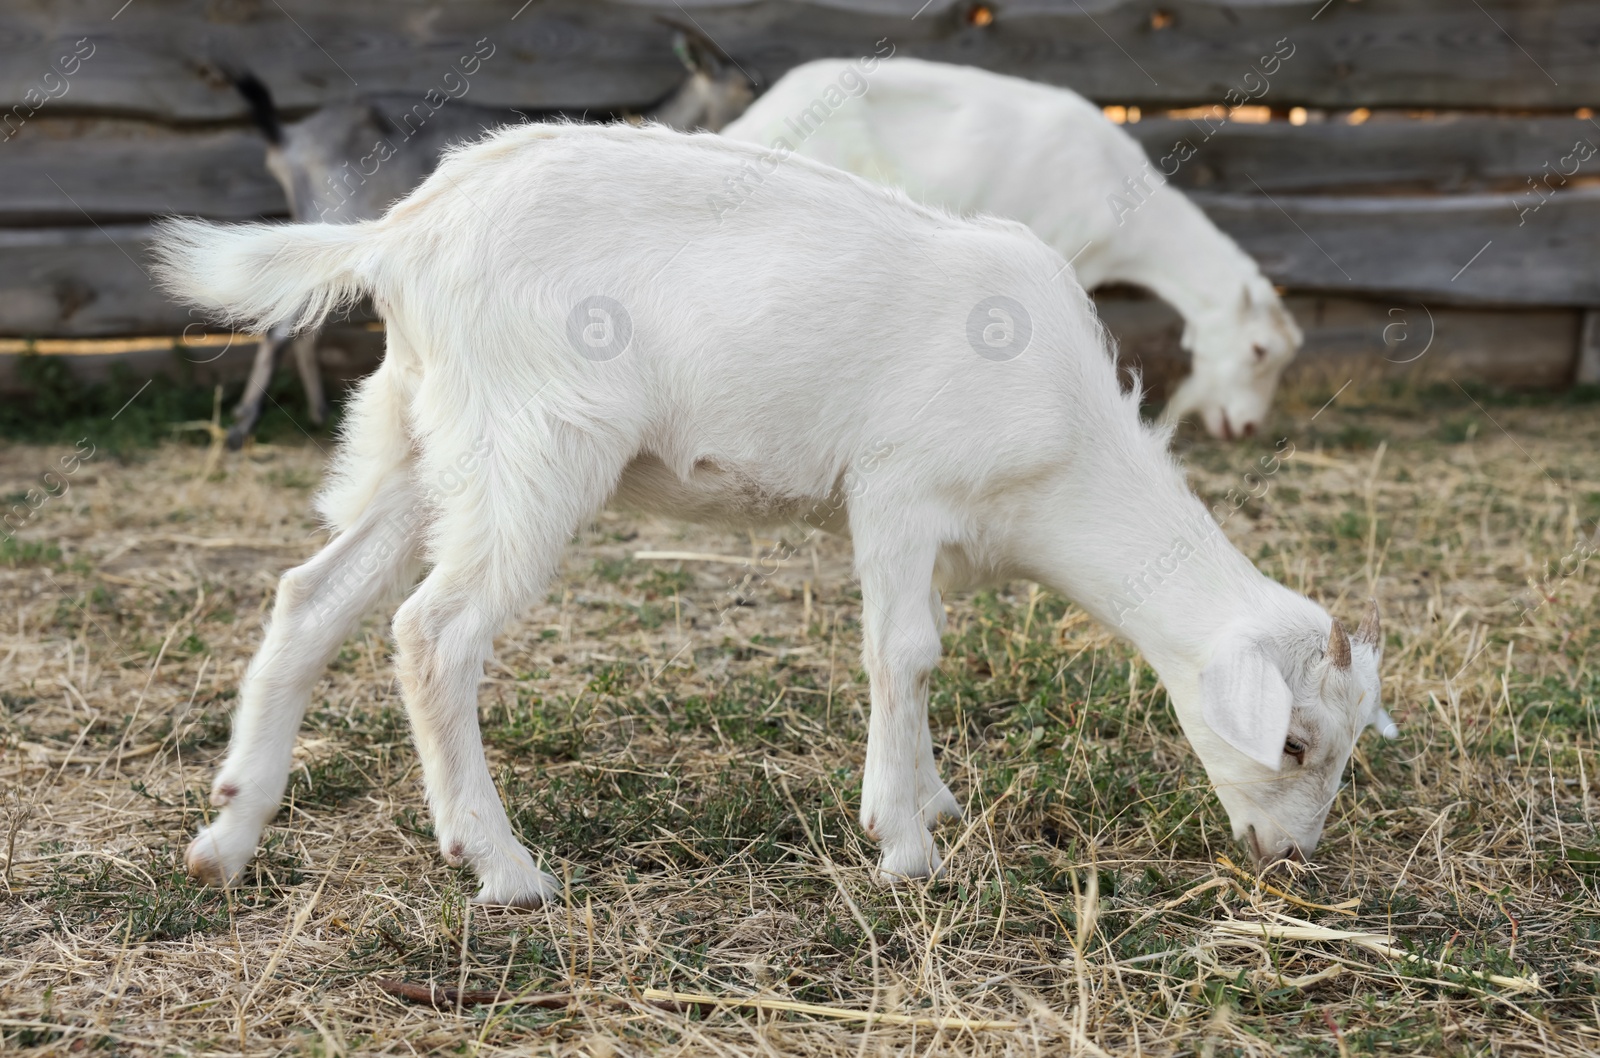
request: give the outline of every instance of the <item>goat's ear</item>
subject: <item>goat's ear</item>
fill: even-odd
[[[684,32],[680,31],[674,34],[672,48],[674,54],[686,69],[693,73],[698,71],[698,62],[693,52],[691,42]]]
[[[1215,659],[1200,675],[1201,715],[1215,733],[1233,748],[1275,771],[1281,767],[1292,707],[1292,693],[1278,669],[1261,650],[1252,646],[1234,650]]]
[[[654,17],[656,22],[674,30],[673,52],[690,72],[696,74],[703,73],[715,76],[724,65],[732,63],[732,59],[710,38],[694,26],[688,25],[673,18],[658,14]]]
[[[1374,711],[1369,720],[1369,725],[1375,729],[1385,740],[1392,740],[1399,737],[1400,732],[1396,723],[1386,710],[1379,706]]]
[[[702,74],[715,77],[721,66],[716,48],[698,34],[680,29],[674,36],[673,51],[687,70],[692,74]]]
[[[1380,611],[1377,599],[1373,598],[1369,600],[1369,606],[1354,636],[1355,641],[1363,644],[1381,653],[1382,640]]]

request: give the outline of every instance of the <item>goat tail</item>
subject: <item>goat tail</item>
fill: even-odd
[[[374,242],[380,222],[345,224],[218,224],[190,218],[170,218],[158,224],[152,249],[157,280],[175,299],[192,303],[208,311],[217,321],[263,332],[282,324],[298,331],[318,324],[330,313],[372,291],[371,273],[376,262]]]
[[[267,86],[253,74],[247,71],[224,70],[228,77],[249,106],[252,118],[265,139],[271,144],[277,146],[283,143],[282,128],[274,101]]]

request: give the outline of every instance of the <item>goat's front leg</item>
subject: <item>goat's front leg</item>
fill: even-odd
[[[963,814],[959,803],[940,777],[932,748],[931,729],[925,718],[921,733],[921,747],[919,755],[917,776],[919,801],[925,823],[930,827],[941,820],[960,820]],[[946,626],[946,616],[939,590],[933,589],[930,593],[930,608],[936,636],[941,636]]]
[[[415,519],[417,498],[406,474],[398,470],[381,485],[355,522],[306,563],[282,575],[265,640],[246,671],[234,717],[228,753],[212,787],[212,801],[220,810],[208,826],[202,828],[186,851],[186,866],[191,876],[214,885],[232,884],[253,854],[264,827],[276,812],[291,769],[295,738],[317,678],[357,621],[390,591],[405,584],[412,575],[420,528]]]
[[[852,522],[863,601],[864,660],[871,686],[871,712],[863,782],[861,820],[866,833],[881,844],[881,873],[889,881],[930,877],[941,871],[942,859],[928,827],[945,809],[954,807],[954,799],[934,772],[927,721],[928,681],[940,655],[939,631],[928,604],[934,548],[907,547],[900,541],[867,542]]]

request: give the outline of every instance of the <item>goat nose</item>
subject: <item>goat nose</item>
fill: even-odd
[[[1255,828],[1252,824],[1245,832],[1251,854],[1258,872],[1266,872],[1271,868],[1284,862],[1304,863],[1304,854],[1298,844],[1291,841],[1288,845],[1273,854],[1267,853]]]
[[[1291,844],[1272,855],[1258,855],[1256,861],[1257,872],[1263,876],[1283,871],[1287,863],[1304,863],[1304,857],[1298,845]]]
[[[1254,826],[1250,825],[1246,830],[1246,835],[1252,856],[1257,866],[1261,866],[1265,861],[1261,845]]]

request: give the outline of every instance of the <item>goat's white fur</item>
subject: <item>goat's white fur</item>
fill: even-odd
[[[889,876],[924,877],[941,866],[928,824],[958,807],[936,771],[926,717],[927,682],[940,654],[941,592],[1012,578],[1038,579],[1113,621],[1126,576],[1186,533],[1202,541],[1121,627],[1161,674],[1182,722],[1242,833],[1251,826],[1267,851],[1314,845],[1357,731],[1376,703],[1376,655],[1358,651],[1361,687],[1322,658],[1332,621],[1320,607],[1263,576],[1225,540],[1119,382],[1089,301],[1056,254],[1014,221],[958,219],[829,167],[798,158],[773,166],[756,194],[719,218],[705,200],[746,164],[771,161],[753,145],[650,128],[524,125],[452,153],[428,181],[379,221],[345,225],[231,226],[173,220],[157,243],[160,272],[170,289],[239,323],[312,325],[335,302],[368,292],[388,323],[386,362],[360,386],[321,509],[336,536],[314,560],[284,576],[266,638],[244,681],[232,745],[213,789],[220,812],[187,854],[196,875],[225,883],[241,871],[284,790],[294,734],[316,677],[359,615],[424,562],[432,568],[394,616],[398,664],[442,851],[476,869],[486,903],[535,903],[555,889],[515,838],[486,768],[476,721],[476,686],[495,631],[543,592],[571,535],[611,498],[642,508],[739,523],[782,521],[816,511],[853,538],[872,706],[860,812]],[[1230,746],[1201,719],[1201,674],[1268,667],[1290,688],[1293,707],[1217,698],[1204,708],[1256,721]],[[1014,298],[1031,317],[1031,346],[1009,361],[983,358],[968,342],[972,307],[995,294]],[[631,342],[618,356],[592,360],[568,339],[573,308],[596,294],[616,299],[631,319]],[[1280,767],[1283,731],[1293,728],[1316,747],[1304,768]]]
[[[921,200],[962,213],[989,213],[1022,221],[1070,261],[1085,288],[1118,282],[1143,286],[1175,307],[1187,322],[1181,344],[1193,355],[1193,371],[1168,402],[1169,420],[1195,412],[1214,436],[1244,435],[1260,427],[1283,369],[1301,344],[1300,331],[1256,263],[1177,189],[1167,185],[1139,143],[1103,115],[1097,106],[1068,90],[974,68],[904,58],[818,61],[793,68],[722,133],[726,136],[791,150],[879,182],[902,188]]]

